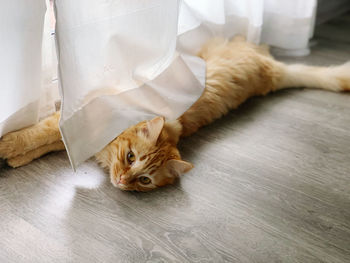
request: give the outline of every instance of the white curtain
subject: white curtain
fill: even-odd
[[[232,37],[237,34],[245,35],[249,41],[257,43],[264,42],[278,48],[278,52],[290,55],[304,55],[308,53],[308,40],[312,36],[316,3],[316,0],[151,0],[144,1],[136,0],[101,1],[90,0],[57,0],[55,4],[56,22],[56,44],[58,60],[58,76],[62,103],[60,128],[73,168],[101,149],[127,127],[140,121],[160,114],[169,119],[175,119],[191,106],[203,91],[205,80],[205,62],[194,56],[202,44],[208,39],[214,36]],[[48,114],[54,110],[54,102],[58,97],[55,87],[55,61],[52,51],[49,22],[44,23],[45,5],[44,0],[0,0],[0,52],[1,56],[0,65],[0,136],[8,132],[33,124],[41,117]]]
[[[0,0],[0,136],[14,130],[33,124],[42,116],[48,115],[54,111],[54,100],[58,95],[57,86],[53,81],[55,74],[55,57],[53,53],[53,36],[51,35],[49,13],[45,17],[46,6],[45,1],[31,0]]]
[[[277,48],[275,51],[282,55],[301,56],[309,54],[308,43],[313,34],[316,10],[316,0],[184,0],[181,9],[179,23],[180,45],[183,51],[191,53],[195,52],[203,42],[214,36],[223,36],[229,38],[237,34],[244,35],[248,41],[255,43],[265,43]]]

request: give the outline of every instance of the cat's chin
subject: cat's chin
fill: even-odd
[[[118,189],[125,191],[130,190],[126,185],[122,184],[118,184],[114,187],[120,188]]]
[[[128,191],[133,190],[129,188],[124,184],[119,183],[119,184],[112,182],[113,186],[119,189],[124,191]]]

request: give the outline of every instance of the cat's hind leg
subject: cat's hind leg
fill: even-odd
[[[25,154],[42,146],[47,145],[60,141],[61,137],[58,126],[59,120],[59,114],[58,112],[53,115],[39,122],[39,123],[24,129],[6,134],[0,140],[0,158],[6,159],[10,159],[20,155],[25,155]]]
[[[344,91],[350,91],[350,61],[342,65],[326,67],[322,67],[303,65],[299,64],[283,65],[283,74],[281,79],[278,84],[277,89],[281,89],[293,87],[318,88],[333,91],[339,92]]]

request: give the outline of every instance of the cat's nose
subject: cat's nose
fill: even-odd
[[[127,184],[127,180],[125,175],[121,175],[120,180],[119,179],[118,184]]]

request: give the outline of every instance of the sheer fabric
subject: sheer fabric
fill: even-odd
[[[52,81],[55,74],[55,58],[53,52],[53,37],[51,36],[50,23],[48,13],[45,17],[46,6],[45,1],[29,0],[10,0],[12,1],[1,0],[0,3],[0,116],[0,137],[9,132],[32,124],[38,121],[39,117],[48,115],[54,111],[54,100],[58,97],[57,85]]]
[[[140,121],[158,115],[164,116],[168,119],[175,119],[190,107],[203,92],[205,80],[205,62],[194,56],[204,42],[213,36],[231,37],[237,34],[245,35],[249,41],[257,43],[262,42],[272,45],[284,54],[303,55],[308,54],[308,41],[312,34],[316,0],[186,0],[182,1],[168,0],[150,0],[146,1],[132,0],[106,1],[84,0],[60,0],[55,2],[56,24],[56,44],[58,60],[58,76],[62,102],[60,128],[73,168],[101,149],[127,127]],[[5,133],[35,123],[39,118],[53,111],[53,103],[58,97],[54,90],[55,64],[52,54],[51,37],[48,22],[44,23],[45,2],[37,0],[1,0],[0,19],[1,51],[0,74],[0,136]]]
[[[181,47],[186,51],[192,53],[199,49],[202,42],[214,36],[221,36],[229,38],[237,34],[244,35],[248,41],[255,43],[264,43],[279,48],[275,50],[283,55],[291,55],[295,56],[306,55],[309,53],[308,44],[308,40],[312,37],[316,11],[316,0],[250,0],[184,0],[180,14],[179,27],[180,41]]]

